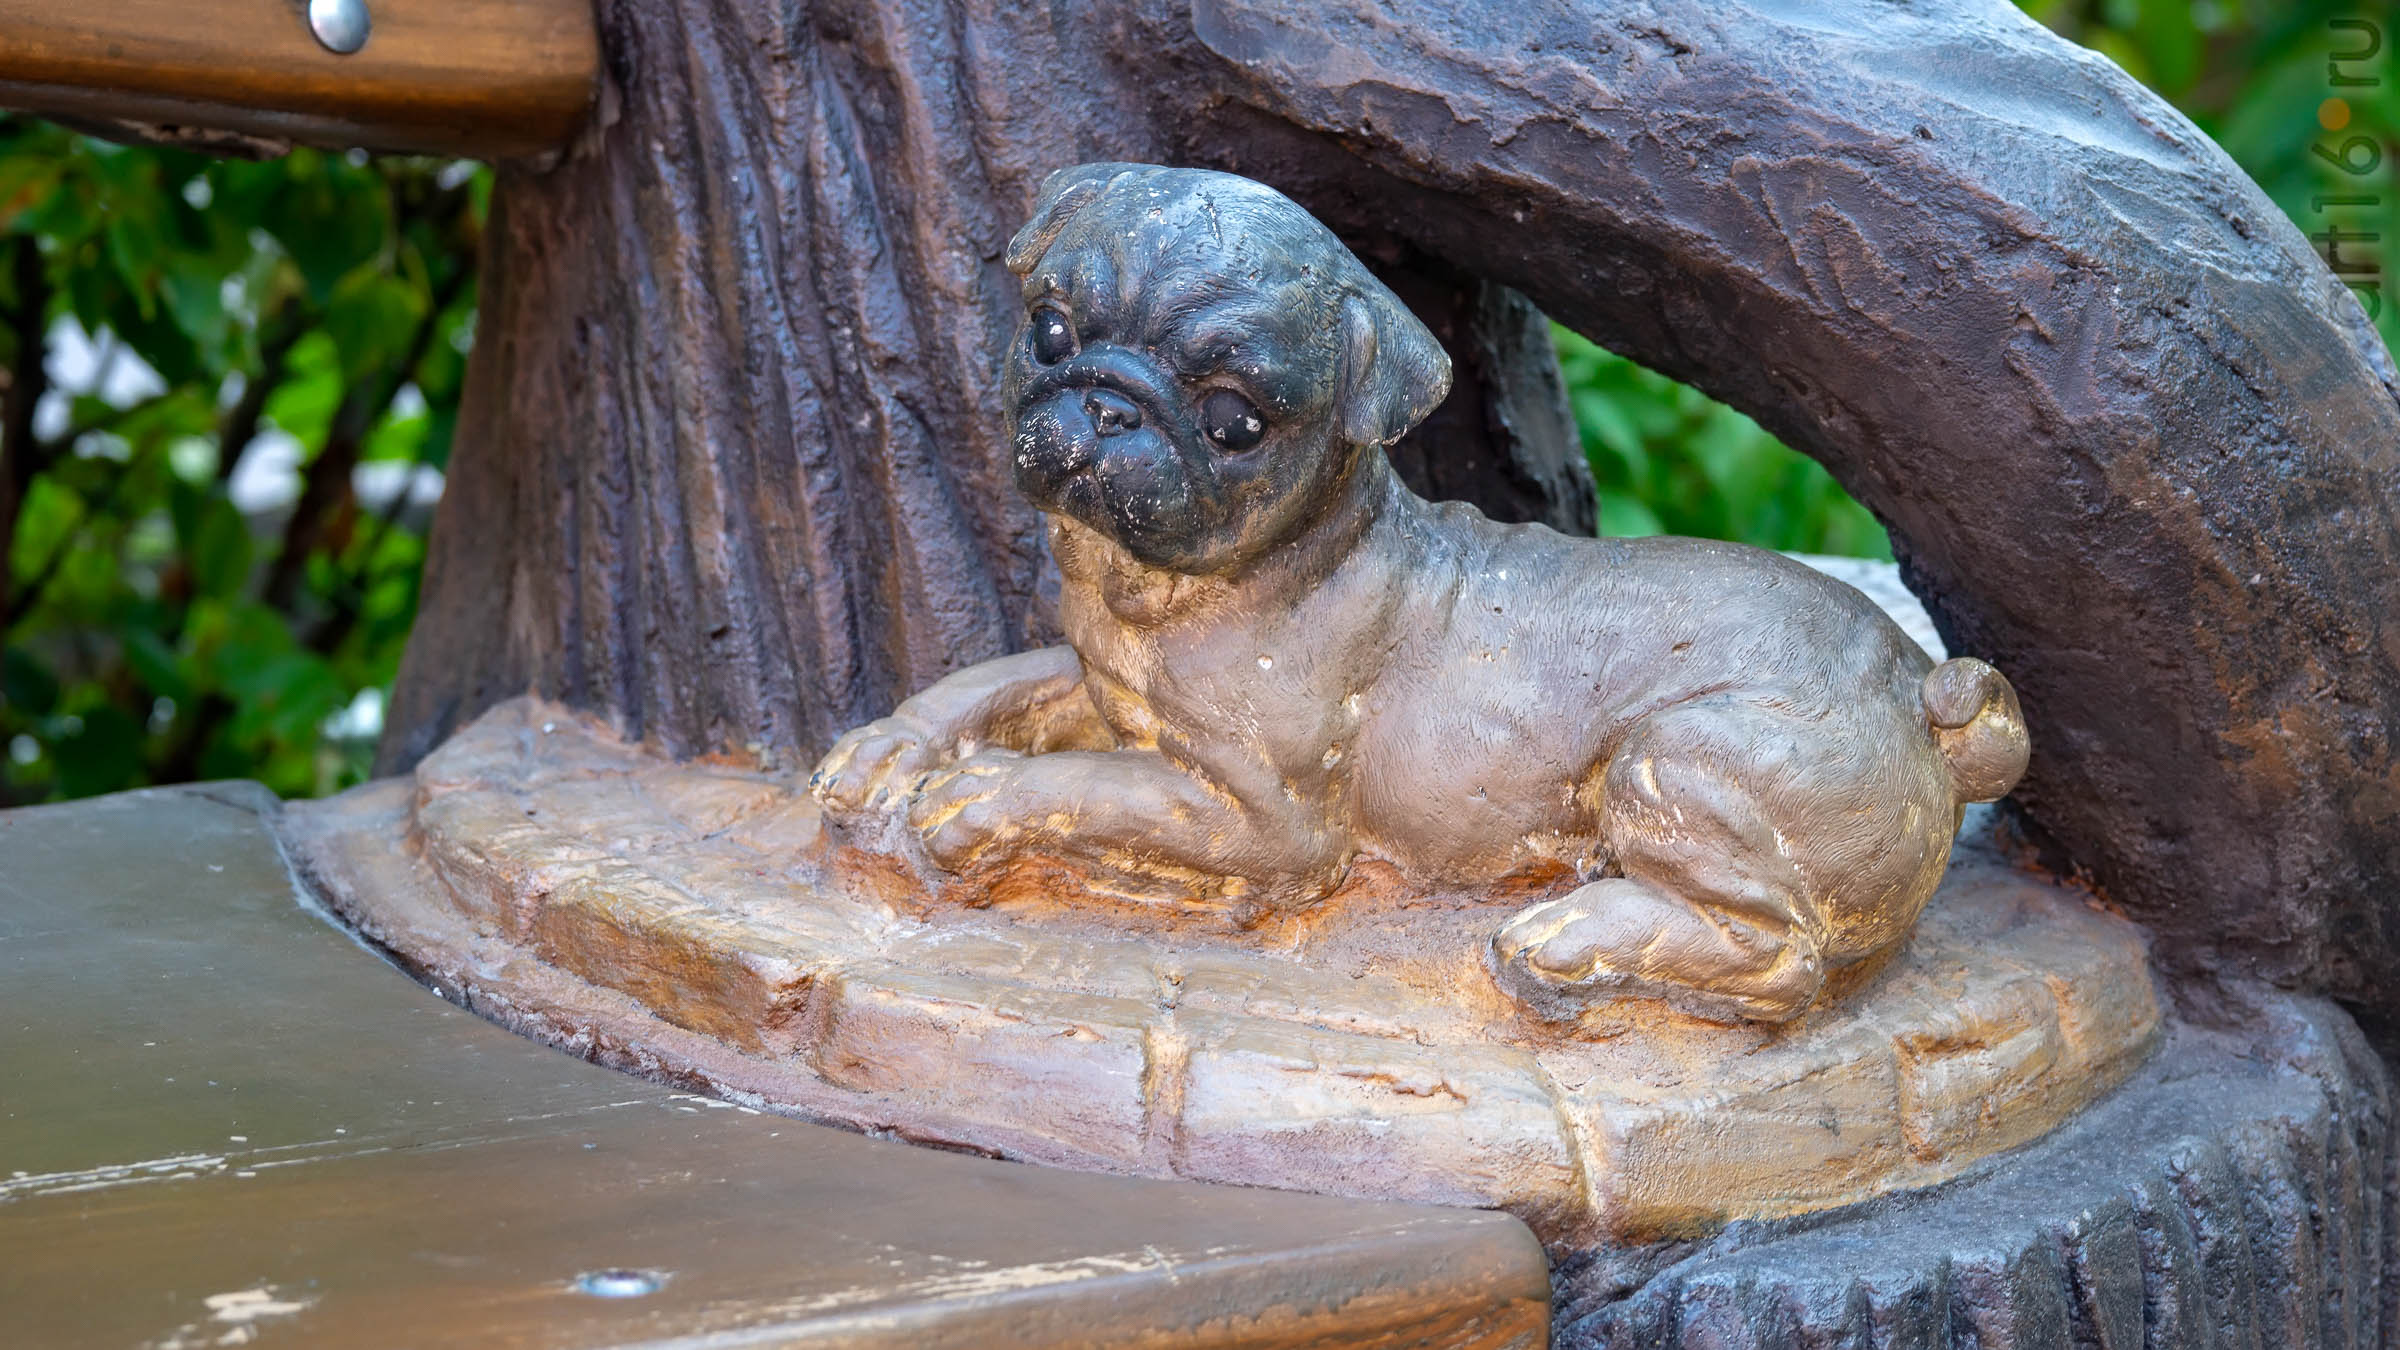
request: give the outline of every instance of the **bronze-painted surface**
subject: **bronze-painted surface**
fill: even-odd
[[[1539,1347],[1548,1310],[1544,1258],[1525,1228],[1507,1216],[1054,1172],[863,1138],[649,1085],[536,1046],[439,1001],[305,908],[259,814],[273,799],[246,785],[218,785],[0,813],[0,1344],[50,1350],[84,1347],[723,1346]],[[579,1292],[577,1278],[619,1268],[663,1276],[657,1292],[621,1299]]]
[[[794,764],[956,667],[1057,640],[1038,519],[1014,495],[993,377],[1021,307],[1001,254],[1049,171],[1101,158],[1237,170],[1292,194],[1372,261],[1411,254],[1515,288],[1577,331],[1721,397],[1816,457],[1886,521],[1953,649],[2006,670],[2041,741],[2017,800],[2063,854],[2154,929],[2179,972],[2244,972],[2400,1011],[2400,828],[2395,828],[2400,380],[2358,307],[2262,191],[2168,104],[2000,0],[1835,0],[1799,7],[1746,0],[1190,0],[999,6],[963,0],[836,0],[795,11],[694,0],[601,0],[619,115],[554,174],[505,173],[496,193],[486,300],[418,627],[394,700],[387,768],[409,765],[482,710],[530,689],[592,711],[676,754],[769,751]]]
[[[510,1026],[650,1074],[846,1124],[1066,1166],[1510,1209],[1564,1250],[1706,1232],[1730,1220],[1825,1209],[1954,1177],[1979,1160],[2037,1137],[2123,1081],[2151,1047],[2161,1016],[2133,927],[1971,845],[1904,950],[1825,1007],[1780,1026],[1705,1022],[1638,999],[1584,1009],[1575,1023],[1530,1015],[1495,979],[1486,944],[1507,903],[1402,887],[1387,866],[1362,867],[1312,914],[1279,916],[1248,930],[1062,893],[1028,874],[975,908],[944,902],[918,875],[842,843],[790,776],[645,754],[559,706],[522,699],[489,713],[402,779],[287,810],[297,854],[334,906],[441,988]]]
[[[588,0],[366,0],[372,30],[363,48],[346,56],[329,51],[311,34],[306,4],[285,0],[116,0],[100,6],[48,0],[0,0],[0,105],[60,116],[146,139],[188,138],[207,147],[209,131],[234,131],[265,139],[483,158],[532,155],[562,149],[582,123],[599,90],[599,36]]]
[[[1806,566],[1756,548],[1683,539],[1574,540],[1540,525],[1496,526],[1470,507],[1433,507],[1396,480],[1383,453],[1445,396],[1449,364],[1426,328],[1322,226],[1283,195],[1232,174],[1104,163],[1060,172],[1008,250],[1026,313],[1003,376],[1017,487],[1048,515],[1070,646],[992,661],[948,677],[838,742],[814,776],[814,792],[873,846],[883,817],[901,814],[933,865],[987,887],[1043,867],[1054,884],[1247,924],[1316,904],[1362,863],[1388,865],[1404,888],[1556,893],[1514,917],[1494,940],[1512,986],[1559,1012],[1632,993],[1703,1016],[1785,1021],[1808,1009],[1830,976],[1900,944],[1942,876],[1964,804],[2002,797],[2023,773],[2029,741],[2012,689],[1982,661],[1931,662],[1872,601]]]

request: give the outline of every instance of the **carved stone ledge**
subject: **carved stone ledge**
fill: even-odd
[[[1782,1028],[1704,1023],[1637,1001],[1612,1006],[1578,1034],[1530,1018],[1500,991],[1485,963],[1486,937],[1505,909],[1379,890],[1371,869],[1327,903],[1350,912],[1246,934],[1164,926],[1139,914],[1068,911],[1036,894],[985,909],[931,907],[839,848],[790,779],[736,767],[658,759],[562,709],[523,699],[495,710],[423,762],[415,776],[289,810],[298,856],[340,913],[456,999],[541,1039],[643,1072],[805,1116],[1039,1163],[1509,1209],[1554,1243],[1635,1242],[1709,1233],[1729,1220],[1806,1213],[1935,1182],[2040,1136],[2126,1078],[2153,1044],[2161,1020],[2137,930],[2073,893],[2027,878],[1978,845],[1966,846],[1908,949],[1832,1006]]]

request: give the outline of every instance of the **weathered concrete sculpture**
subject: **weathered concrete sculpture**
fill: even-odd
[[[1934,662],[1863,594],[1781,556],[1699,540],[1582,540],[1422,501],[1396,482],[1383,451],[1443,396],[1448,362],[1419,323],[1305,210],[1260,184],[1222,173],[1106,163],[1060,173],[1007,253],[1025,305],[1002,385],[1022,489],[1050,515],[1069,644],[969,666],[845,737],[807,782],[759,766],[666,764],[564,710],[521,701],[488,715],[396,784],[310,816],[301,849],[340,908],[444,984],[559,1038],[625,1045],[651,1067],[771,1106],[1045,1161],[1280,1186],[1508,1206],[1556,1242],[1651,1241],[1931,1183],[2049,1130],[2134,1072],[2156,1040],[2161,1016],[2133,929],[1981,850],[1912,936],[1949,859],[1964,802],[2000,795],[2023,769],[2028,739],[2007,681],[1977,660]],[[1743,1121],[1738,1156],[1714,1140]]]
[[[1963,658],[1936,667],[1857,591],[1763,550],[1686,539],[1572,540],[1542,526],[1495,526],[1470,506],[1431,506],[1396,480],[1382,454],[1447,392],[1449,363],[1428,332],[1324,227],[1278,192],[1230,174],[1101,163],[1059,173],[1007,255],[1027,308],[1005,375],[1018,486],[1048,514],[1070,645],[971,666],[842,739],[817,771],[816,793],[840,811],[902,807],[933,861],[954,873],[994,873],[1025,862],[1064,863],[1101,891],[1256,917],[1320,900],[1363,853],[1393,863],[1407,885],[1523,892],[1574,872],[1589,884],[1519,914],[1499,951],[1530,994],[1651,993],[1699,1015],[1785,1021],[1810,1006],[1829,971],[1881,956],[1906,935],[1944,871],[1962,803],[1997,799],[2024,771],[2028,741],[2012,690],[1988,664]]]
[[[2392,1338],[2391,1078],[2329,991],[2395,1050],[2395,747],[2400,379],[2361,310],[2280,213],[2173,110],[1999,1],[1140,0],[1130,5],[600,0],[604,97],[559,163],[503,174],[471,391],[385,762],[411,775],[285,814],[297,860],[341,913],[454,998],[581,1054],[812,1117],[1073,1166],[1508,1207],[1547,1242],[1563,1346],[2379,1345]],[[1685,545],[1562,545],[1427,507],[1387,482],[1383,442],[1436,396],[1439,352],[1290,204],[1225,187],[1208,249],[1271,245],[1231,290],[1141,289],[1202,222],[1110,197],[1115,172],[1068,177],[1017,251],[1004,242],[1056,165],[1097,158],[1202,163],[1276,183],[1347,239],[1448,350],[1461,387],[1387,457],[1414,490],[1583,534],[1594,516],[1541,312],[1738,405],[1826,465],[1891,526],[1927,643],[1990,653],[2020,682],[2045,748],[2029,766],[2008,685],[1974,662],[1929,665],[1842,593],[1765,560]],[[330,110],[311,75],[153,89],[161,16],[62,24],[19,0],[8,98],[187,143],[183,118],[419,148],[554,148],[593,82],[581,6],[556,7],[540,126],[486,116],[451,49],[395,23],[380,94]],[[1216,307],[1275,338],[1182,352],[1225,378],[1187,391],[1135,350]],[[939,680],[827,765],[831,824],[790,773],[846,727]],[[1960,798],[1997,793],[2023,768],[2009,836],[1977,813],[1929,903]],[[991,418],[1011,344],[1022,448]],[[1739,604],[1693,605],[1714,575],[1756,582]],[[90,106],[71,86],[95,76],[145,99]],[[1768,611],[1801,641],[1758,641]]]
[[[1551,1248],[1563,1345],[2373,1344],[2386,1316],[2389,1077],[2324,991],[2382,1019],[2395,1002],[2392,795],[2395,376],[2361,312],[2264,196],[2174,111],[1998,0],[1873,4],[1204,0],[1009,8],[919,0],[783,9],[603,0],[607,111],[555,172],[509,171],[496,198],[484,328],[385,762],[410,776],[290,813],[296,852],[332,904],[454,997],[561,1046],[760,1106],[1056,1165],[1508,1207]],[[1881,517],[1947,643],[2005,668],[2040,738],[2008,813],[2066,885],[2026,867],[1977,810],[1913,936],[1787,1021],[1708,1020],[1583,984],[1574,923],[1539,950],[1563,983],[1493,960],[1494,932],[1523,907],[1575,891],[1574,856],[1522,894],[1424,888],[1370,848],[1311,906],[1250,905],[1248,930],[1155,898],[1154,877],[1074,876],[995,832],[964,875],[932,866],[904,808],[827,822],[801,783],[836,736],[952,673],[1066,637],[1062,583],[1015,473],[999,358],[1028,336],[1007,242],[1059,166],[1099,159],[1199,164],[1273,183],[1345,239],[1442,338],[1462,389],[1390,458],[1424,496],[1474,498],[1497,518],[1589,521],[1538,312],[1724,399],[1826,465]],[[997,719],[1031,764],[1124,744],[1029,723],[1050,699]],[[943,823],[971,837],[999,794]]]

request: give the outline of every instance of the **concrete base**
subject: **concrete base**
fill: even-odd
[[[843,842],[787,779],[722,764],[676,764],[627,745],[567,710],[522,700],[495,710],[423,762],[415,777],[287,812],[298,854],[336,909],[439,986],[541,1039],[589,1049],[754,1105],[1055,1166],[1508,1209],[1553,1244],[1634,1243],[1707,1234],[1729,1220],[1811,1212],[1938,1182],[2045,1133],[2130,1075],[2155,1042],[2160,1017],[2138,932],[2079,893],[2027,877],[1980,844],[1967,846],[1904,950],[1784,1027],[1711,1023],[1629,999],[1568,1026],[1532,1015],[1496,984],[1487,939],[1524,897],[1422,896],[1377,883],[1370,867],[1309,913],[1250,930],[1065,901],[1037,885],[983,908],[941,903],[937,886]]]

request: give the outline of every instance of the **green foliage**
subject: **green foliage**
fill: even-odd
[[[372,746],[331,730],[361,692],[388,687],[415,607],[424,509],[402,490],[364,501],[356,490],[360,465],[444,466],[473,315],[473,261],[486,187],[471,165],[299,152],[272,162],[215,161],[175,150],[120,147],[13,116],[0,120],[0,601],[0,805],[196,778],[252,776],[287,794],[319,793],[360,779]],[[254,474],[245,512],[238,469],[247,454],[255,471],[296,447],[299,463],[280,494],[275,473]],[[95,375],[86,389],[54,387],[76,365]]]
[[[1572,406],[1599,490],[1601,533],[1608,535],[1676,534],[1736,540],[1779,549],[1890,558],[1889,538],[1871,514],[1843,491],[1822,466],[1779,442],[1746,416],[1692,389],[1617,356],[1562,328],[1554,332]]]

